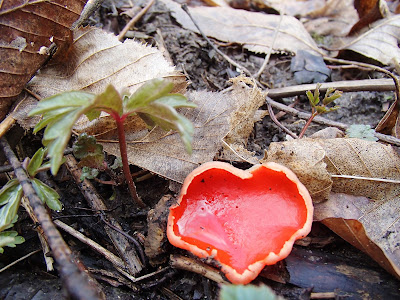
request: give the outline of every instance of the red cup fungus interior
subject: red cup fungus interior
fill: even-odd
[[[241,170],[222,162],[211,162],[202,165],[189,174],[185,181],[177,204],[170,208],[167,231],[168,238],[171,243],[180,248],[185,249],[202,258],[211,257],[220,263],[221,269],[232,283],[239,284],[247,284],[257,276],[264,266],[274,264],[288,256],[295,240],[306,236],[311,229],[313,209],[311,197],[306,189],[297,178],[294,173],[285,167],[275,163],[268,163],[261,165],[257,165],[248,170]]]

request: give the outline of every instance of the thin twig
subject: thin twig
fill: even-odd
[[[252,78],[253,78],[252,74],[248,69],[234,61],[215,46],[205,34],[194,19],[190,12],[189,12],[188,8],[186,4],[182,4],[182,8],[188,15],[198,30],[199,32],[212,48],[226,60],[231,64],[245,73]]]
[[[32,255],[37,253],[41,251],[41,249],[36,249],[38,250],[35,250],[27,254],[11,263],[7,265],[1,269],[0,268],[0,273],[1,273],[21,261],[24,260]]]
[[[155,0],[151,0],[144,8],[129,21],[119,34],[118,36],[118,40],[121,41],[123,40],[126,34],[134,25],[149,9],[155,2]]]
[[[334,88],[346,92],[369,91],[395,91],[395,85],[392,79],[367,79],[365,80],[341,81],[334,82],[322,83],[320,89],[321,92],[325,92],[329,88]],[[273,99],[280,98],[291,97],[300,95],[304,95],[306,91],[316,89],[317,84],[306,84],[302,85],[291,86],[282,88],[268,89],[268,96]]]
[[[123,260],[106,249],[94,241],[84,235],[78,231],[68,225],[64,223],[59,220],[55,220],[54,223],[60,228],[71,235],[79,240],[83,243],[89,246],[96,251],[102,255],[109,261],[114,265],[116,266],[124,269],[126,266]]]
[[[125,237],[135,245],[139,253],[141,260],[144,266],[146,263],[146,261],[143,250],[139,242],[134,238],[130,235],[124,232],[124,231],[117,227],[113,225],[105,219],[103,215],[101,214],[100,216],[103,222],[108,226],[114,230],[125,236]]]
[[[296,134],[287,128],[281,123],[279,121],[276,117],[272,109],[270,102],[270,101],[267,97],[266,102],[267,106],[269,115],[272,121],[280,128],[288,134],[295,139],[299,138],[298,137]]]
[[[175,268],[181,269],[199,274],[218,283],[229,283],[229,281],[225,280],[221,275],[219,271],[214,268],[199,261],[194,259],[179,255],[170,255],[170,265]]]
[[[0,144],[7,158],[14,169],[14,172],[22,187],[24,194],[28,199],[48,241],[54,257],[58,265],[59,271],[69,294],[75,299],[105,299],[105,296],[97,282],[79,267],[73,257],[71,251],[54,225],[46,209],[33,188],[28,177],[4,136],[0,140]]]
[[[268,100],[271,106],[296,116],[299,118],[307,120],[311,115],[311,113],[302,112],[294,108],[292,108],[268,98]],[[347,124],[330,120],[320,116],[318,116],[313,119],[313,121],[320,124],[339,128],[340,129],[345,130],[350,126]],[[392,144],[400,147],[400,140],[392,136],[379,133],[375,132],[374,135],[376,137],[380,140],[384,142]]]
[[[387,179],[383,178],[377,178],[367,177],[348,175],[339,175],[331,174],[331,177],[334,178],[339,178],[354,179],[359,180],[374,181],[388,183],[392,183],[399,184],[400,182],[400,180]]]
[[[370,64],[353,61],[349,61],[347,60],[328,57],[323,57],[325,61],[326,60],[333,62],[342,64],[359,66],[365,68],[367,68],[373,71],[377,71],[385,74],[392,78],[395,86],[394,92],[395,90],[395,102],[399,103],[400,99],[400,86],[398,78],[392,73],[389,71],[383,68]]]
[[[72,24],[71,29],[72,30],[76,29],[77,28],[83,24],[101,5],[104,1],[105,0],[89,0],[86,4],[80,15],[79,19]]]
[[[46,265],[47,271],[54,271],[54,259],[50,256],[47,255],[52,251],[50,251],[50,247],[45,237],[43,230],[40,226],[35,226],[35,229],[38,235],[40,243],[41,243],[43,254]],[[39,221],[33,211],[28,199],[24,196],[22,199],[21,204],[25,209],[27,213],[28,213],[34,224],[38,224],[40,222]]]
[[[274,45],[278,35],[281,23],[283,19],[283,15],[281,12],[280,17],[280,19],[274,31],[274,35],[273,40],[270,46],[269,45],[269,50],[266,56],[262,65],[258,71],[257,73],[253,74],[254,79],[255,78],[259,78],[265,69],[269,61],[273,48]]]

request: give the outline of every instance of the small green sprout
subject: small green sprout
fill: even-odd
[[[12,227],[18,218],[17,212],[20,205],[23,194],[22,187],[17,179],[11,179],[0,191],[0,253],[4,252],[3,246],[14,247],[24,241],[23,237],[18,236],[15,231],[3,231]],[[56,191],[35,177],[40,171],[48,170],[51,166],[48,162],[43,163],[47,150],[46,148],[40,148],[28,162],[25,168],[35,191],[43,203],[53,210],[58,211],[62,210],[62,204],[59,200],[59,196]]]
[[[178,113],[176,109],[182,107],[197,107],[194,103],[189,102],[183,95],[171,93],[173,84],[163,79],[154,79],[141,86],[132,96],[122,95],[110,84],[103,93],[96,95],[85,92],[75,91],[62,93],[42,100],[29,114],[30,116],[37,115],[42,115],[42,120],[34,127],[34,133],[46,127],[42,141],[44,145],[48,147],[48,154],[51,164],[51,173],[56,174],[62,163],[63,152],[70,138],[71,132],[75,123],[82,115],[86,115],[90,121],[100,117],[101,111],[108,113],[116,122],[124,174],[132,197],[140,207],[146,206],[138,196],[130,173],[124,127],[124,121],[130,114],[138,114],[150,127],[157,125],[166,130],[174,130],[179,133],[182,141],[186,147],[187,152],[192,153],[191,143],[194,128],[191,122],[186,118]]]
[[[322,114],[337,110],[340,106],[328,107],[333,101],[341,97],[343,92],[336,90],[333,88],[328,88],[322,101],[320,99],[320,90],[321,84],[318,83],[314,92],[309,91],[305,92],[310,103],[312,109],[312,113],[310,117],[307,121],[300,134],[299,133],[299,138],[303,137],[305,132],[315,117]]]

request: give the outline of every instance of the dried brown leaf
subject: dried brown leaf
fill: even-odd
[[[58,49],[57,51],[58,55],[68,48],[72,41],[72,34],[69,28],[75,20],[79,18],[80,13],[86,1],[81,0],[65,1],[67,0],[44,1],[37,0],[21,1],[23,0],[13,1],[7,0],[0,2],[0,68],[2,71],[0,74],[0,119],[2,119],[7,112],[9,107],[22,90],[26,84],[34,74],[49,58],[49,47],[54,44]]]
[[[268,15],[263,13],[253,12],[225,7],[201,7],[190,7],[189,11],[200,27],[206,35],[217,39],[221,41],[238,43],[243,44],[244,48],[257,53],[269,53],[271,45],[273,45],[273,53],[282,52],[295,53],[299,50],[309,50],[321,54],[322,52],[300,22],[296,18],[289,16],[284,16],[274,15]],[[183,11],[178,3],[170,0],[162,0],[172,12],[175,19],[185,28],[199,32],[187,14]],[[279,26],[279,32],[274,43],[275,29]]]
[[[322,222],[337,234],[350,243],[370,256],[389,272],[400,279],[400,250],[397,245],[399,238],[398,230],[394,224],[399,221],[399,210],[397,210],[397,218],[393,210],[393,202],[372,201],[365,197],[331,193],[329,201],[315,205],[314,216],[314,220]]]
[[[323,37],[330,36],[329,41],[329,45],[336,45],[341,41],[336,41],[335,37],[347,35],[351,27],[358,19],[357,12],[353,6],[353,0],[329,0],[331,1],[326,1],[323,7],[312,12],[308,16],[309,20],[305,21],[304,25],[308,32],[313,33],[318,36]],[[330,41],[332,37],[334,41]]]
[[[183,76],[177,72],[163,57],[159,50],[132,40],[127,40],[123,43],[119,42],[116,36],[94,27],[87,27],[74,32],[74,41],[68,53],[64,60],[51,62],[36,76],[32,80],[27,87],[43,98],[62,92],[73,90],[82,90],[98,94],[104,91],[107,85],[112,84],[119,90],[126,88],[132,93],[145,82],[152,79],[161,77],[173,80],[176,85],[176,90],[184,90],[186,82]]]
[[[220,158],[225,160],[234,161],[240,161],[244,160],[255,164],[258,163],[258,159],[254,158],[255,154],[246,149],[248,139],[254,128],[254,123],[262,119],[267,113],[266,111],[260,111],[259,109],[265,102],[266,93],[257,87],[254,81],[241,75],[230,80],[233,84],[233,92],[236,96],[236,101],[235,105],[236,109],[232,113],[230,119],[230,128],[229,132],[224,139],[225,143],[224,150],[221,154]]]
[[[350,50],[358,53],[364,56],[379,62],[385,65],[391,64],[392,59],[400,57],[400,50],[398,44],[400,40],[400,15],[396,15],[382,20],[380,20],[372,24],[372,28],[363,34],[359,36],[342,48],[342,50]]]
[[[279,162],[293,169],[312,194],[320,184],[320,189],[327,192],[342,193],[358,197],[345,197],[346,201],[329,194],[328,201],[316,206],[321,207],[315,217],[319,220],[331,218],[351,219],[356,220],[362,224],[369,239],[363,237],[363,230],[353,230],[351,239],[345,231],[344,238],[348,240],[357,240],[361,245],[354,245],[360,248],[371,249],[368,253],[384,267],[400,276],[400,247],[398,243],[400,231],[400,204],[399,200],[400,190],[400,158],[393,146],[357,139],[339,139],[314,140],[306,139],[280,143],[272,143],[267,153],[266,160]],[[381,255],[368,246],[368,239],[377,245],[390,262],[380,260]],[[339,219],[331,228],[340,234],[343,230],[339,228],[343,222]],[[332,183],[331,190],[327,179],[331,177]],[[352,223],[353,229],[357,227],[357,223]]]

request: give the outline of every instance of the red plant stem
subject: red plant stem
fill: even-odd
[[[129,188],[130,193],[135,202],[142,208],[147,207],[144,203],[139,197],[137,193],[135,185],[133,181],[131,173],[129,168],[129,164],[127,154],[127,147],[125,135],[124,124],[125,116],[120,117],[118,114],[110,114],[115,120],[117,125],[118,137],[123,168],[124,175]]]
[[[311,116],[310,117],[307,121],[303,128],[298,137],[299,139],[303,137],[307,129],[311,123],[312,121],[318,114],[317,112],[313,111]]]

